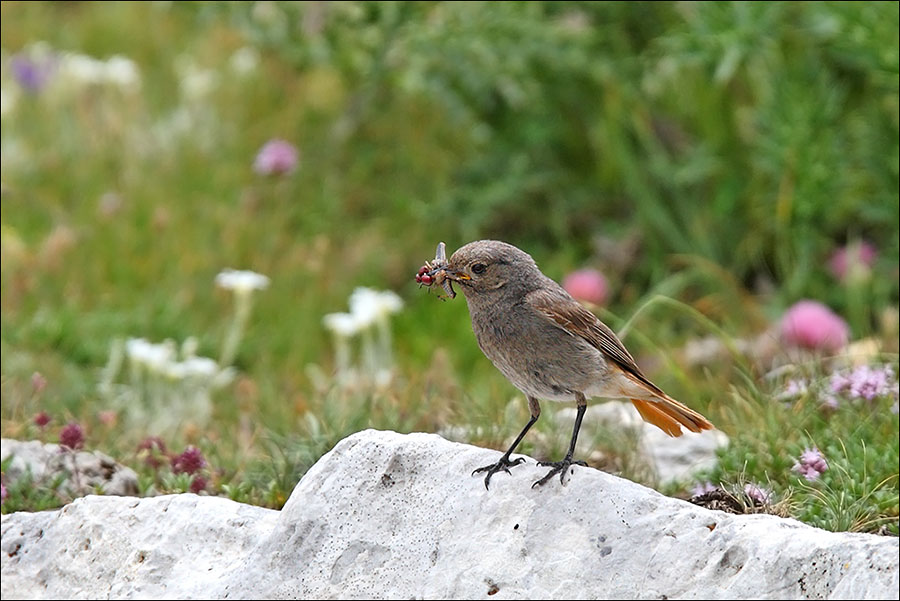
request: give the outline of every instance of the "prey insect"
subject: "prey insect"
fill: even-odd
[[[452,286],[452,281],[448,276],[446,270],[448,263],[446,255],[446,248],[445,243],[441,242],[437,245],[434,261],[426,261],[424,265],[418,271],[415,278],[418,283],[429,287],[436,284],[441,287],[449,298],[455,298],[456,293]],[[443,300],[447,297],[439,297]]]

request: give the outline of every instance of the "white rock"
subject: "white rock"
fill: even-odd
[[[710,511],[590,468],[574,468],[566,487],[555,480],[541,489],[530,485],[547,471],[530,461],[494,477],[489,492],[471,470],[496,460],[500,453],[421,434],[404,435],[369,430],[343,440],[305,475],[280,513],[217,498],[182,495],[149,499],[85,497],[59,511],[2,516],[2,598],[116,597],[201,598],[663,598],[898,598],[898,539],[873,535],[832,533],[767,515],[737,516]]]
[[[139,499],[132,497],[92,496],[80,498],[59,510],[34,513],[21,512],[2,516],[2,599],[131,598],[209,598],[225,576],[234,576],[230,569],[251,555],[258,536],[269,533],[277,520],[278,511],[238,503],[222,498],[184,494]]]
[[[646,424],[641,426],[641,443],[645,455],[650,458],[659,482],[688,482],[696,471],[714,468],[717,463],[717,449],[728,445],[728,436],[719,430],[708,430],[700,433],[684,432],[681,437],[673,438],[654,426]]]
[[[112,458],[98,451],[79,451],[74,453],[62,451],[60,445],[35,441],[20,441],[12,439],[1,439],[0,444],[0,460],[5,461],[10,455],[14,456],[5,474],[8,482],[17,480],[29,470],[35,481],[42,480],[48,482],[61,475],[67,476],[60,487],[60,491],[67,491],[74,496],[82,495],[100,491],[108,495],[133,495],[138,493],[138,475],[131,469],[118,463]],[[77,478],[68,477],[73,473],[73,466],[77,469]]]
[[[631,402],[608,401],[589,406],[584,416],[577,450],[584,456],[591,452],[589,444],[591,434],[601,428],[628,428],[633,430],[638,440],[638,448],[645,463],[651,468],[659,483],[679,482],[688,483],[695,472],[715,467],[717,461],[716,450],[728,444],[729,440],[726,434],[718,430],[710,430],[699,433],[685,431],[681,437],[672,438],[655,426],[643,421]],[[563,425],[566,436],[570,435],[576,412],[575,408],[565,408],[557,411],[556,418]]]

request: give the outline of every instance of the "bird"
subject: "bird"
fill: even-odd
[[[452,298],[455,294],[449,283],[457,284],[465,297],[478,346],[499,371],[527,398],[530,420],[498,461],[472,471],[472,475],[484,473],[484,485],[488,490],[492,476],[524,462],[523,458],[511,459],[512,454],[541,414],[540,400],[576,402],[577,410],[574,426],[567,453],[561,461],[538,463],[551,468],[544,477],[534,482],[532,487],[543,486],[558,474],[561,485],[565,485],[564,476],[572,465],[586,466],[586,462],[573,459],[577,439],[588,400],[595,397],[629,399],[643,419],[673,437],[682,436],[682,427],[695,433],[715,427],[704,416],[668,395],[644,374],[630,353],[612,330],[557,283],[542,273],[532,256],[515,246],[498,240],[477,240],[461,247],[446,261],[442,242],[438,247],[438,256],[426,274],[422,269],[416,280],[442,284]]]

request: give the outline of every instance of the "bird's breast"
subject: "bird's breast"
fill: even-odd
[[[500,309],[495,307],[480,311],[472,311],[472,324],[479,346],[484,353],[513,385],[527,395],[542,399],[564,401],[574,401],[576,391],[585,393],[605,377],[608,371],[602,354],[583,339],[567,333],[533,309],[523,304],[510,304]]]

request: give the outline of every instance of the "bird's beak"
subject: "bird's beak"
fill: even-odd
[[[469,280],[472,278],[464,272],[451,269],[445,266],[437,266],[427,274],[435,277],[438,273],[443,272],[444,276],[448,279],[459,282]]]
[[[440,266],[428,273],[435,279],[433,281],[439,284],[446,293],[449,298],[455,298],[456,294],[452,286],[453,280],[461,284],[472,278],[465,273],[450,269],[445,266]]]
[[[464,272],[453,270],[448,269],[446,272],[448,276],[451,279],[458,281],[464,281],[469,280],[472,278]]]

